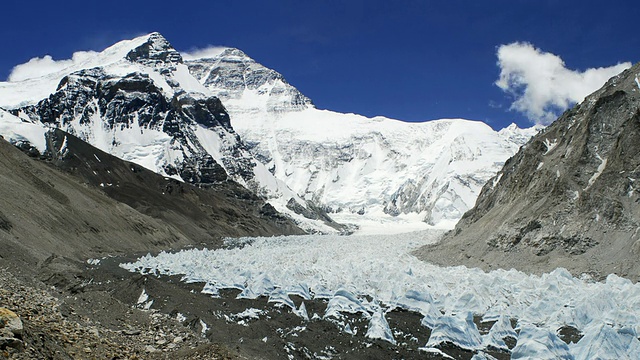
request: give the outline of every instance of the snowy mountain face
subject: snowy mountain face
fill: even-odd
[[[278,113],[302,110],[312,106],[312,101],[287,82],[281,74],[256,62],[240,50],[231,48],[225,50],[214,58],[193,60],[186,62],[191,73],[205,86],[214,92],[223,102],[225,106],[236,111],[251,112],[261,114],[265,112]]]
[[[227,179],[236,181],[270,202],[277,210],[293,216],[301,226],[313,231],[327,232],[339,227],[325,213],[343,223],[355,223],[379,233],[392,224],[403,231],[432,225],[450,227],[473,205],[481,188],[536,130],[521,130],[514,126],[496,132],[483,123],[465,120],[440,120],[421,123],[407,123],[381,117],[371,118],[316,109],[310,100],[287,82],[282,75],[259,64],[237,49],[227,49],[213,58],[186,61],[160,34],[154,33],[114,45],[58,72],[17,82],[0,83],[0,104],[21,119],[20,132],[14,123],[4,126],[5,132],[20,135],[27,125],[61,128],[104,151],[166,176],[201,186],[209,186]]]
[[[344,221],[361,222],[364,218],[375,219],[407,218],[411,221],[423,221],[431,225],[452,226],[473,204],[484,183],[498,171],[506,159],[515,153],[537,130],[533,129],[520,130],[514,125],[497,133],[481,122],[456,119],[409,123],[378,117],[372,119],[352,114],[344,114],[316,109],[310,100],[285,81],[282,75],[257,63],[237,49],[228,49],[214,58],[186,61],[191,73],[222,100],[230,114],[233,127],[250,147],[250,152],[276,176],[305,199],[321,206],[335,218]]]
[[[48,127],[60,128],[102,150],[123,159],[136,163],[160,174],[200,186],[209,186],[228,178],[237,181],[257,194],[270,200],[277,210],[289,213],[305,226],[323,231],[329,229],[321,220],[331,220],[320,214],[269,172],[261,162],[257,162],[231,126],[229,116],[219,99],[214,96],[191,75],[179,54],[160,34],[155,33],[132,40],[120,42],[80,64],[57,73],[16,83],[1,83],[0,98],[6,93],[17,91],[24,95],[18,104],[9,102],[3,105],[14,108],[10,111],[27,123]],[[37,99],[48,89],[52,92],[45,99]],[[54,90],[50,90],[55,82],[59,83]]]

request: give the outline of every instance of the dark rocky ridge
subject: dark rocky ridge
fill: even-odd
[[[589,273],[598,278],[614,273],[636,280],[640,279],[640,163],[640,84],[637,77],[640,72],[640,63],[611,79],[599,90],[587,97],[582,103],[567,111],[556,121],[529,141],[518,153],[506,162],[502,170],[484,186],[474,208],[467,212],[452,231],[447,234],[439,244],[421,249],[418,254],[422,259],[443,264],[462,264],[484,268],[513,268],[537,273],[549,271],[557,267],[565,267],[575,274]]]
[[[265,202],[246,189],[232,181],[221,182],[212,187],[202,188],[163,177],[139,166],[111,156],[60,130],[55,130],[48,134],[48,151],[37,159],[26,155],[5,141],[0,140],[0,237],[0,242],[10,256],[0,256],[3,260],[18,265],[36,264],[51,256],[62,256],[74,261],[81,261],[93,257],[172,249],[202,244],[216,248],[223,236],[243,236],[304,233],[293,222],[276,212]],[[62,152],[59,146],[66,145]]]
[[[72,135],[57,129],[48,134],[48,150],[44,157],[55,166],[75,176],[86,183],[100,189],[108,196],[145,214],[161,220],[176,227],[194,243],[203,243],[229,236],[243,236],[250,234],[268,236],[274,234],[299,234],[303,233],[290,219],[277,212],[273,207],[234,181],[220,181],[205,187],[199,187],[161,176],[136,164],[124,161],[91,146]],[[61,149],[63,143],[65,148]]]

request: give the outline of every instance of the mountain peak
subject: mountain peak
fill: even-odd
[[[179,52],[174,49],[167,39],[157,32],[154,32],[146,36],[148,40],[127,53],[126,58],[131,61],[141,63],[145,65],[156,65],[160,63],[182,63],[183,61],[182,57]]]
[[[233,117],[236,109],[245,109],[248,104],[252,107],[251,112],[266,110],[270,112],[279,113],[290,111],[300,111],[314,106],[312,101],[287,82],[281,74],[260,64],[237,48],[228,48],[213,57],[193,59],[186,62],[192,75],[225,103],[225,107],[229,110]]]
[[[254,61],[253,60],[253,59],[249,57],[246,53],[239,49],[235,48],[229,48],[225,50],[217,57],[222,58],[230,59],[234,57],[245,59]]]

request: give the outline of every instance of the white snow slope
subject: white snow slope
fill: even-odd
[[[498,270],[487,273],[480,270],[463,267],[439,267],[421,261],[411,255],[411,251],[429,242],[437,241],[443,231],[429,230],[424,232],[390,236],[352,236],[348,238],[331,235],[228,239],[229,244],[243,244],[244,247],[215,250],[186,250],[174,254],[162,253],[155,257],[148,255],[122,267],[147,274],[182,275],[184,281],[205,283],[203,293],[217,295],[220,289],[231,288],[242,290],[238,297],[253,298],[268,296],[271,302],[279,302],[300,316],[317,322],[319,317],[302,313],[304,301],[299,305],[294,304],[289,295],[298,295],[305,299],[328,299],[328,306],[321,318],[336,323],[341,331],[350,332],[354,327],[342,313],[359,313],[370,319],[366,337],[384,339],[395,345],[394,333],[385,319],[385,313],[397,307],[417,312],[423,316],[422,325],[433,329],[427,344],[419,344],[426,352],[436,352],[439,344],[450,342],[464,349],[481,352],[490,348],[508,350],[503,338],[510,337],[518,340],[511,352],[512,359],[636,359],[640,351],[640,285],[611,274],[604,283],[573,277],[563,268],[541,276],[525,274],[514,270]],[[562,326],[571,326],[583,333],[580,342],[565,344],[557,334]],[[488,333],[482,335],[472,320],[473,315],[482,317],[483,321],[496,321]],[[517,320],[516,330],[511,327],[511,319]]]
[[[275,174],[302,197],[324,207],[335,220],[357,223],[373,232],[392,231],[378,226],[371,230],[370,225],[381,222],[396,223],[405,230],[415,228],[415,222],[423,221],[431,225],[451,228],[465,211],[473,206],[481,188],[502,166],[537,130],[533,128],[522,130],[513,125],[497,133],[483,122],[458,119],[449,119],[410,123],[379,117],[371,118],[316,109],[309,99],[292,86],[278,73],[261,65],[238,49],[228,49],[213,58],[186,61],[192,74],[222,100],[231,116],[232,126],[251,147],[251,152]]]
[[[45,138],[46,128],[40,125],[22,121],[21,119],[0,108],[0,133],[6,140],[15,145],[20,145],[23,143],[27,143],[37,149],[41,153],[46,149]]]

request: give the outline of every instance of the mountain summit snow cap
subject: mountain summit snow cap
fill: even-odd
[[[254,60],[252,59],[241,50],[236,48],[228,48],[218,55],[217,58],[221,58],[228,62],[234,62],[234,60],[239,62],[242,61],[249,61],[254,62]]]
[[[175,50],[169,42],[158,32],[153,32],[147,36],[147,41],[141,45],[133,49],[126,55],[126,59],[135,62],[141,63],[148,66],[153,66],[162,63],[183,63],[183,59],[179,52]]]

